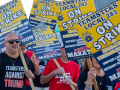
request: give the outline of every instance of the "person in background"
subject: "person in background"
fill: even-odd
[[[34,52],[27,49],[27,44],[26,44],[22,46],[21,45],[22,52],[28,55],[28,56],[31,60],[34,66],[35,70],[34,74],[35,72],[35,75],[40,75],[40,68],[38,64],[36,56],[32,53]],[[28,80],[27,79],[25,80],[27,87],[28,85],[27,90],[32,90],[30,84]]]
[[[21,58],[18,51],[19,51],[19,41],[21,40],[19,40],[17,35],[13,33],[9,33],[5,36],[5,40],[4,45],[6,48],[6,52],[4,53],[0,53],[1,54],[3,54],[3,56],[1,57],[0,58],[2,58],[2,64],[1,62],[0,69],[0,90],[26,90],[27,86],[26,88],[25,80],[26,78],[30,78],[34,79],[35,77],[33,73],[31,72],[34,72],[34,68],[31,69],[32,62],[31,61],[26,54],[23,54],[25,58],[26,61],[26,59],[29,60],[30,64],[30,70],[27,70],[25,71]]]
[[[81,90],[94,90],[93,81],[93,79],[96,79],[97,81],[97,83],[99,90],[114,90],[114,87],[111,83],[106,76],[104,72],[94,57],[92,57],[91,60],[93,68],[90,69],[90,71],[87,64],[87,60],[86,62],[87,59],[85,59],[85,63],[83,69],[80,74],[78,81],[78,89]]]
[[[37,58],[39,66],[41,67],[40,74],[41,75],[35,75],[34,83],[35,89],[36,90],[49,90],[49,82],[45,84],[41,84],[40,82],[40,78],[43,71],[45,67],[48,62],[48,60],[41,61],[40,62]]]
[[[120,90],[120,82],[117,82],[115,85],[115,89],[113,90]]]
[[[61,67],[58,68],[54,62],[53,60],[49,60],[49,61],[46,66],[41,76],[40,80],[41,84],[45,84],[45,83],[49,82],[49,90],[71,90],[70,86],[68,85],[73,85],[75,89],[76,90],[78,90],[77,86],[77,82],[79,75],[79,65],[71,60],[72,61],[68,61],[64,46],[62,44],[62,47],[60,48],[61,54],[62,52],[61,58],[58,58],[56,59],[59,64]],[[65,80],[65,79],[62,74],[63,73],[65,73],[68,78],[68,80]]]

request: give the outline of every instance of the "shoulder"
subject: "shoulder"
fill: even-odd
[[[84,71],[80,73],[79,77],[79,81],[82,81],[83,82],[87,80],[88,71]]]
[[[77,85],[79,89],[80,90],[84,90],[85,84],[84,83],[87,79],[87,75],[88,71],[84,71],[80,73],[78,80]]]
[[[80,73],[80,76],[85,76],[86,77],[88,73],[88,71],[84,71]]]
[[[29,58],[27,54],[25,53],[23,53],[24,57],[27,58],[25,57]]]
[[[53,59],[50,59],[46,65],[53,64],[54,63]]]
[[[6,53],[0,53],[0,56],[4,55]]]
[[[71,60],[70,63],[73,65],[75,65],[73,66],[79,68],[79,65],[75,62]]]
[[[33,53],[33,51],[27,50],[27,53]]]
[[[51,59],[47,62],[52,63],[55,61],[52,59]],[[56,58],[56,62],[57,60],[58,62],[61,61],[60,58]]]
[[[27,50],[26,53],[28,55],[32,55],[33,53],[33,51]]]

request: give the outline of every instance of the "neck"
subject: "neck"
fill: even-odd
[[[27,49],[22,50],[23,53],[26,53],[27,51]]]
[[[68,59],[66,58],[68,57],[61,56],[61,61],[65,63],[69,63]]]
[[[95,67],[96,73],[98,76],[104,76],[105,75],[104,71],[100,68],[101,69],[96,69]]]
[[[19,53],[18,52],[14,52],[8,53],[10,52],[6,51],[6,54],[11,57],[13,58],[17,58],[19,55]]]

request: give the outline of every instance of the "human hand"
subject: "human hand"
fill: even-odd
[[[87,82],[92,83],[92,82],[96,77],[96,70],[93,68],[91,68],[88,72]]]
[[[28,70],[24,71],[24,72],[27,78],[34,78],[34,74],[30,71],[32,70]]]
[[[33,64],[36,63],[36,56],[34,55],[32,55],[31,58],[30,58]]]
[[[60,74],[65,73],[65,72],[63,67],[59,67],[55,70],[54,71],[55,74]]]
[[[66,80],[66,84],[73,85],[74,83],[71,79],[67,79],[69,80]]]

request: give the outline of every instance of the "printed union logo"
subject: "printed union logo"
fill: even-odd
[[[90,35],[88,35],[84,37],[84,40],[88,43],[92,42],[93,41],[93,37]]]
[[[36,9],[38,8],[38,5],[34,4],[36,5],[33,5],[33,8]]]
[[[57,20],[61,22],[62,20],[63,22],[63,18],[64,19],[62,15],[58,15],[60,16],[57,16]]]

